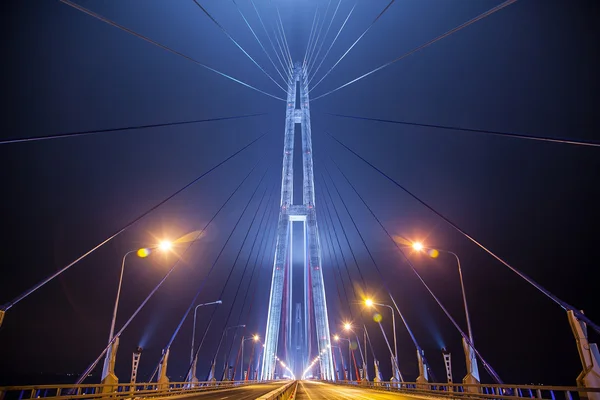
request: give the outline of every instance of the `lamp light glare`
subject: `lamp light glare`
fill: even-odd
[[[161,241],[158,246],[158,248],[162,251],[167,251],[171,249],[172,247],[172,243],[169,241]]]

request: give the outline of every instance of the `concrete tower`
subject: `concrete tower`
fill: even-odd
[[[261,379],[265,380],[274,379],[276,364],[275,356],[292,357],[297,354],[303,354],[304,360],[286,360],[286,365],[307,365],[311,352],[312,320],[315,328],[318,355],[320,355],[320,368],[326,380],[335,380],[328,321],[327,308],[322,272],[321,255],[315,204],[311,132],[308,87],[306,72],[299,63],[296,63],[288,88],[283,159],[282,184],[280,211],[268,314]],[[293,326],[292,303],[292,260],[292,228],[294,222],[301,222],[303,227],[304,289],[304,321],[303,351],[297,351],[293,348],[292,335]],[[294,156],[301,157],[303,174],[301,200],[294,201]],[[281,324],[285,327],[284,335],[286,347],[290,345],[290,351],[285,347],[285,355],[277,353]],[[295,133],[297,125],[301,130],[301,148],[294,149]],[[285,321],[282,321],[282,312],[285,306]]]

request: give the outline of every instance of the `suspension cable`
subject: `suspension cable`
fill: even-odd
[[[331,234],[330,227],[328,226],[327,219],[323,218],[321,221],[323,222],[323,231],[327,232],[327,234],[323,236],[327,247],[327,250],[331,264],[334,270],[334,280],[338,297],[342,311],[343,313],[343,303],[347,306],[350,317],[350,320],[354,320],[354,316],[352,310],[350,298],[348,296],[345,283],[342,275],[341,268],[337,255]],[[357,342],[358,343],[362,361],[366,368],[366,348],[364,349],[365,353],[361,350],[359,341],[357,336]],[[344,303],[342,297],[339,287],[341,285],[344,296],[346,302]],[[364,313],[360,312],[362,318],[364,319]],[[338,284],[338,274],[340,283]],[[337,266],[337,275],[335,272]],[[354,332],[356,336],[356,332]]]
[[[318,66],[311,77],[308,82],[309,84],[313,80],[323,63],[326,59],[340,34],[346,25],[347,22],[354,10],[358,2],[355,2],[354,6],[351,9],[340,28],[337,33],[335,37]]]
[[[327,18],[327,14],[331,4],[331,0],[328,0],[328,1],[319,30],[311,53],[307,62],[307,67],[306,65],[307,72],[307,76],[311,65],[315,62],[313,56],[315,55],[315,51],[319,43],[319,39],[323,30],[323,26],[324,26]],[[323,38],[321,42],[322,43],[323,43],[325,38]]]
[[[600,327],[577,309],[559,298],[546,289],[531,278],[516,268],[511,265],[482,244],[453,222],[417,196],[380,169],[368,161],[329,133],[325,133],[343,147],[395,185],[419,203],[428,209],[443,220],[453,228],[494,258],[512,271],[546,296],[566,310],[572,310],[579,320],[583,321],[592,327],[596,332],[600,333]]]
[[[323,202],[326,213],[330,220],[331,225],[345,269],[354,299],[358,299],[354,285],[352,283],[352,278],[350,274],[347,261],[343,251],[337,230],[330,211],[330,208],[326,200],[325,194],[323,197]],[[350,244],[340,217],[336,214],[338,222],[346,239],[348,245],[351,250]],[[326,191],[319,191],[323,193],[329,193],[328,189],[325,186],[326,183],[322,173],[321,176],[321,180],[323,183],[322,188],[325,187]],[[355,260],[363,285],[366,291],[366,283],[360,272],[356,258]],[[368,339],[372,352],[373,356],[375,356],[372,346],[370,342],[370,338],[367,331],[366,335]],[[359,313],[364,321],[365,319],[364,310],[360,309]],[[337,212],[331,199],[330,193],[329,196],[331,203],[331,207]],[[333,241],[331,238],[331,232],[329,232],[331,242],[334,247]],[[350,306],[349,306],[351,316],[354,320]],[[345,288],[344,280],[342,279],[343,288]],[[365,330],[367,329],[365,324],[363,323]],[[365,348],[365,356],[367,350]],[[352,255],[354,255],[351,249]]]
[[[265,75],[283,91],[287,93],[287,90],[282,87],[273,77],[258,64],[255,60],[231,35],[221,24],[217,22],[215,18],[201,5],[199,3],[197,0],[193,0],[196,5],[216,24],[235,45],[255,64]]]
[[[241,286],[244,281],[244,277],[248,268],[250,259],[260,232],[258,229],[254,238],[254,239],[239,280],[232,303],[227,316],[224,327],[226,329],[236,304],[237,298],[241,291]],[[258,208],[251,221],[248,229],[245,235],[239,250],[233,263],[232,271],[238,261],[250,232],[258,214],[258,212],[267,193],[267,189],[266,187],[263,194]],[[233,340],[226,354],[226,361],[228,362],[231,351],[234,342]],[[268,206],[268,202],[263,212],[259,226],[260,227],[264,219]],[[269,200],[276,185],[272,185],[273,188],[270,193]]]
[[[265,205],[265,209],[261,218],[257,232],[248,255],[242,276],[242,279],[252,256],[260,232],[262,232],[261,238],[257,248],[256,255],[248,280],[248,284],[245,291],[244,296],[241,302],[242,306],[235,325],[240,325],[242,317],[242,315],[248,315],[252,312],[254,297],[258,284],[254,284],[254,289],[250,305],[249,310],[244,314],[244,309],[247,303],[248,296],[258,264],[259,256],[264,254],[262,250],[266,250],[266,245],[263,249],[263,242],[265,242],[265,238],[270,235],[271,230],[265,230],[264,226],[269,224],[268,223],[269,218],[264,219],[276,189],[278,185],[273,185],[273,187]],[[233,371],[233,378],[235,376],[237,365],[237,359]],[[257,281],[260,274],[262,268],[258,268]],[[244,337],[247,329],[247,323],[243,329]],[[270,225],[273,227],[277,225],[276,223]],[[226,327],[229,320],[229,317],[225,325]],[[229,353],[232,351],[230,346]],[[265,223],[263,226],[263,220]]]
[[[198,297],[203,290],[211,274],[238,226],[255,196],[265,177],[271,166],[267,167],[260,180],[243,209],[240,215],[225,242],[221,248],[216,258],[209,269],[207,273],[200,283],[199,287],[191,302],[171,337],[165,348],[155,371],[156,372],[163,361],[167,351],[171,346],[191,310],[194,306]],[[228,277],[219,298],[221,298],[234,269],[235,263],[230,270]],[[149,381],[151,382],[155,374],[153,374]]]
[[[363,237],[342,196],[326,166],[324,166],[326,172],[349,217],[363,244],[372,262],[375,267],[382,282],[400,317],[412,340],[417,350],[421,350],[421,349],[409,325],[401,311],[400,311],[388,285],[386,280],[383,275]],[[333,199],[328,189],[327,191],[330,197],[330,200],[333,204]],[[363,282],[366,291],[366,283],[363,278]],[[399,365],[395,366],[399,369]],[[426,363],[425,358],[424,361]],[[340,223],[341,225],[341,218]]]
[[[76,383],[79,384],[85,380],[114,342],[123,332],[129,325],[149,300],[166,280],[179,264],[185,254],[196,241],[194,240],[187,246],[182,255],[174,264],[159,282],[131,316],[117,333],[113,337],[94,362],[91,363],[85,371],[81,374]],[[199,232],[197,238],[205,231],[225,207],[253,172],[260,161],[259,160],[225,201],[217,211]]]
[[[351,319],[353,319],[352,311],[350,305],[351,304],[346,291],[343,281],[340,264],[336,253],[331,241],[331,233],[324,217],[322,227],[323,225],[323,230],[328,233],[323,236],[329,258],[330,264],[332,265],[334,272],[334,279],[338,296],[338,299],[340,303],[340,307],[343,315],[344,303],[348,308],[348,313]],[[342,298],[341,291],[340,293],[339,285],[341,285],[344,294],[345,304]],[[338,275],[340,282],[338,286]],[[337,269],[337,275],[335,272]]]
[[[289,77],[286,79],[280,71],[269,54],[259,38],[252,27],[235,0],[233,2],[244,21],[250,30],[260,46],[263,51],[275,69],[286,85],[289,84]]]
[[[422,45],[419,46],[397,58],[378,67],[373,70],[362,75],[332,90],[314,98],[312,101],[319,99],[335,92],[370,75],[390,65],[407,57],[456,32],[510,5],[518,0],[506,0],[506,1],[495,7],[466,22],[461,25],[454,28]]]
[[[315,10],[315,15],[314,15],[308,41],[307,46],[303,60],[303,67],[305,67],[309,50],[311,46],[313,37],[316,30],[315,28],[318,11],[318,5]]]
[[[358,116],[346,115],[334,113],[324,113],[326,114],[339,117],[364,120],[397,124],[412,126],[427,127],[445,130],[463,131],[467,132],[488,134],[523,139],[533,140],[557,143],[595,147],[600,147],[600,143],[580,140],[568,139],[559,139],[540,136],[535,135],[488,130],[467,128],[452,126],[438,125],[395,120],[391,120]]]
[[[257,88],[251,85],[208,66],[182,53],[170,48],[134,31],[119,24],[103,16],[81,6],[69,0],[58,0],[63,3],[70,6],[95,18],[110,25],[148,42],[171,53],[186,59],[202,67],[249,88],[273,98],[285,102],[286,100]]]
[[[212,321],[217,310],[213,310],[212,315],[211,313],[210,321]],[[194,358],[198,356],[200,350],[200,346],[196,350]],[[192,366],[191,363],[188,369],[187,374],[188,376],[191,370]],[[210,324],[205,330],[204,334],[205,336],[207,332],[210,327]],[[263,254],[265,254],[266,250],[266,244],[265,242],[265,247],[263,247]],[[258,261],[258,253],[257,256],[255,260],[254,265],[256,265]],[[224,292],[225,286],[222,291],[222,292],[221,296]],[[273,227],[270,231],[272,232],[274,231]]]
[[[274,36],[275,36],[275,40],[278,46],[281,53],[281,55],[288,69],[291,71],[293,70],[293,67],[290,62],[286,54],[285,53],[283,46],[283,38],[279,39],[278,31],[277,31],[276,27],[272,27]]]
[[[483,358],[470,339],[460,327],[442,304],[441,302],[425,282],[412,263],[398,244],[394,241],[392,236],[372,210],[348,178],[334,161],[331,159],[345,179],[346,181],[360,199],[364,206],[366,207],[398,249],[413,271],[427,290],[461,335],[473,349],[492,378],[499,384],[503,383],[499,376],[487,361]],[[363,243],[371,257],[371,253],[368,249],[363,238]],[[394,300],[394,305],[399,312],[396,302]],[[385,283],[386,287],[387,289],[387,283]]]
[[[348,49],[338,60],[327,72],[309,91],[309,93],[321,83],[333,70],[342,60],[362,38],[371,28],[379,19],[391,6],[396,0],[391,0],[388,4],[378,15],[371,23],[366,29],[356,40]]]
[[[283,24],[279,10],[279,9],[276,4],[275,6],[278,17],[282,35],[283,37],[283,42],[285,45],[285,49],[287,50],[287,54],[289,59],[290,64],[293,68],[293,61],[289,47]]]
[[[2,306],[0,310],[6,311],[61,274],[116,237],[125,231],[143,218],[180,193],[237,155],[258,141],[266,135],[265,133],[252,141],[225,159],[202,174],[143,213],[118,230],[106,239],[64,267]]]
[[[254,9],[266,35],[276,56],[280,63],[288,78],[288,80],[291,80],[291,73],[289,69],[285,66],[278,54],[274,44],[269,34],[262,18],[254,2],[254,0],[250,0],[251,4],[252,4]]]
[[[328,35],[336,15],[338,11],[341,4],[341,0],[339,0],[339,1],[335,9],[331,19],[320,46],[315,56],[313,64],[308,68],[307,72],[307,76],[315,65],[320,54],[326,39]]]
[[[207,119],[171,122],[167,123],[152,124],[103,129],[97,130],[92,130],[76,132],[63,133],[46,136],[40,136],[18,139],[9,139],[0,141],[0,145],[7,144],[54,139],[55,139],[104,133],[120,131],[133,130],[170,126],[193,124],[198,123],[216,121],[245,118],[264,115],[268,113],[260,113],[254,114],[236,116],[222,117]]]

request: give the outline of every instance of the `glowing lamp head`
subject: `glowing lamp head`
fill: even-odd
[[[372,307],[374,303],[373,302],[371,299],[366,299],[365,301],[365,305],[368,307]]]
[[[256,341],[260,340],[259,339],[259,334],[258,336],[257,334],[253,336],[253,340]]]
[[[334,339],[335,341],[339,341],[340,337],[338,335],[334,335]]]
[[[424,247],[422,243],[418,242],[414,242],[412,245],[412,248],[416,251],[422,251]]]
[[[150,249],[146,248],[140,248],[136,253],[138,257],[143,258],[144,258],[150,255],[151,251]]]
[[[345,323],[344,325],[344,329],[347,331],[351,330],[352,326],[350,323]]]
[[[158,246],[158,248],[162,251],[167,251],[171,249],[172,247],[172,243],[169,241],[161,241]]]

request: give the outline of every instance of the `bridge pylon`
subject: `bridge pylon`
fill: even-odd
[[[311,355],[311,339],[313,315],[321,371],[325,380],[335,380],[325,292],[322,269],[320,245],[315,204],[311,129],[307,74],[300,64],[296,62],[292,77],[288,83],[286,110],[280,212],[277,231],[277,236],[265,339],[265,344],[261,375],[261,380],[271,380],[275,377],[276,360],[282,314],[282,310],[286,310],[286,331],[283,336],[287,346],[293,346],[292,334],[293,326],[292,269],[293,265],[292,250],[293,222],[301,222],[303,227],[304,291],[304,317],[302,321],[305,328],[300,350],[284,348],[286,357],[294,357],[285,362],[298,372],[304,369]],[[302,158],[303,175],[302,194],[302,204],[294,204],[294,150],[296,124],[300,124],[301,132],[301,152],[295,153]]]

